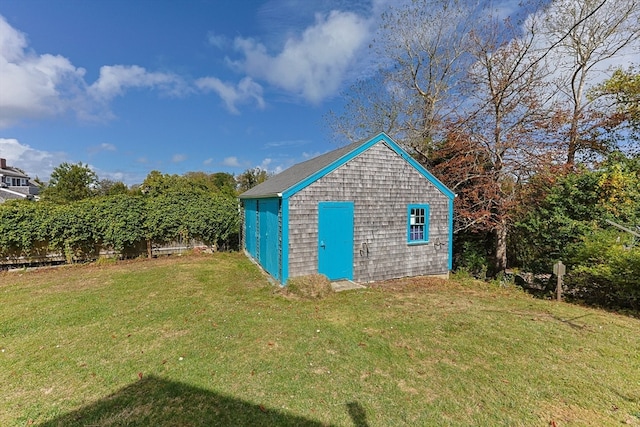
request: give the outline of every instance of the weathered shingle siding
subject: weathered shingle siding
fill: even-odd
[[[449,238],[449,199],[413,167],[393,151],[383,142],[379,142],[361,154],[289,198],[289,277],[317,273],[317,247],[318,201],[354,201],[354,281],[365,282],[407,276],[434,274],[446,274],[448,270]],[[429,243],[422,245],[407,245],[407,212],[408,204],[430,204]],[[433,245],[437,240],[444,245]]]

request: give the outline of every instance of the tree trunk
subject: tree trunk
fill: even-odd
[[[580,115],[579,106],[575,105],[571,120],[569,133],[569,137],[567,151],[567,160],[566,164],[569,166],[573,166],[575,162],[575,157],[578,147],[579,132],[578,127],[578,123],[580,119]]]
[[[502,220],[497,226],[494,232],[496,238],[495,247],[494,274],[497,274],[506,270],[507,266],[507,225],[505,220]]]

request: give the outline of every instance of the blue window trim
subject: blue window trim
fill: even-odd
[[[430,213],[429,204],[411,204],[407,206],[407,243],[410,245],[414,245],[425,244],[429,242],[429,233]],[[416,224],[412,224],[412,210],[416,210],[419,209],[424,209],[424,217],[421,218],[423,222]],[[422,236],[423,237],[419,238],[413,237],[415,230],[412,234],[412,226],[415,227],[420,225],[423,225]],[[418,219],[422,217],[420,216],[419,215]]]

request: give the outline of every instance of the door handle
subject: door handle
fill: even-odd
[[[324,241],[321,241],[320,243],[320,247],[324,249],[325,249],[325,245]]]

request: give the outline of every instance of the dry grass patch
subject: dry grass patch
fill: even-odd
[[[279,291],[284,295],[290,297],[305,299],[318,299],[326,297],[334,292],[331,286],[331,282],[326,276],[318,274],[309,275],[292,278],[287,281],[287,285]]]

